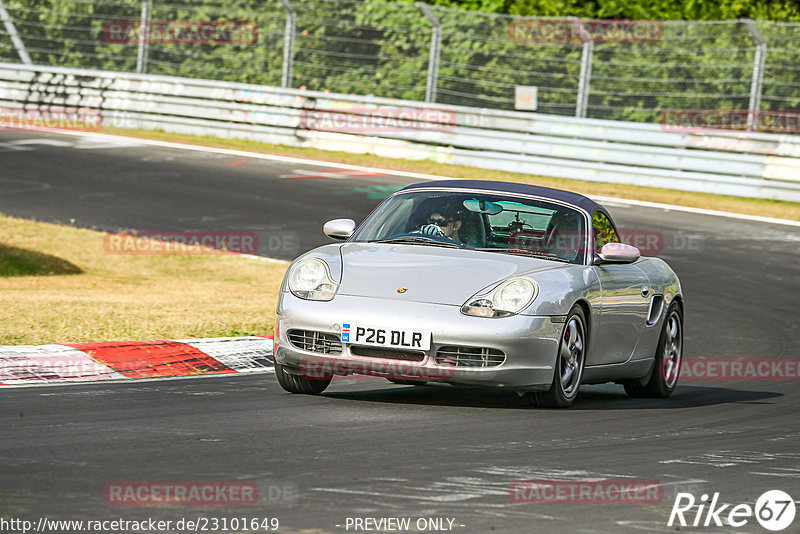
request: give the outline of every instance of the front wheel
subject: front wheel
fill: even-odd
[[[657,348],[654,364],[647,383],[643,385],[636,381],[628,381],[623,384],[626,392],[629,396],[637,398],[668,398],[674,390],[678,381],[682,360],[683,336],[683,321],[681,309],[677,302],[673,302],[668,309]]]
[[[299,394],[308,394],[317,395],[323,392],[327,388],[333,377],[327,377],[314,379],[310,379],[300,375],[294,375],[287,372],[285,366],[275,362],[274,367],[277,379],[282,388],[290,393]]]
[[[550,389],[544,392],[533,393],[533,401],[541,407],[561,408],[571,406],[577,396],[585,363],[585,357],[588,344],[585,315],[581,306],[574,306],[567,317],[561,339],[554,368],[554,377]]]

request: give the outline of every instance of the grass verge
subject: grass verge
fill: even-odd
[[[335,152],[309,148],[296,148],[235,139],[223,139],[145,130],[131,130],[115,128],[105,128],[100,131],[104,133],[214,147],[246,150],[255,152],[348,164],[469,179],[499,180],[540,185],[573,191],[583,194],[616,197],[745,214],[794,220],[800,220],[800,203],[737,197],[654,188],[537,176],[501,171],[493,171],[426,161],[413,161],[386,158],[368,154],[354,154],[343,152]]]
[[[105,233],[19,219],[0,215],[0,344],[4,345],[185,338],[268,334],[272,332],[278,287],[286,268],[284,264],[255,261],[228,254],[138,255],[117,255],[107,253],[104,246]]]

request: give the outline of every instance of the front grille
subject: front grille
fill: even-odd
[[[302,330],[288,330],[287,336],[290,343],[297,348],[302,350],[326,354],[342,354],[342,346],[338,335],[321,332]]]
[[[505,354],[501,351],[496,349],[476,347],[456,346],[443,346],[438,349],[435,358],[436,364],[453,365],[464,367],[491,367],[501,365],[505,360]]]
[[[424,352],[399,349],[380,348],[360,346],[352,346],[349,351],[354,355],[368,357],[394,359],[409,361],[422,361],[425,356]]]

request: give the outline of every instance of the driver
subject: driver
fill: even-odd
[[[444,208],[433,211],[427,219],[426,224],[421,227],[419,232],[426,235],[443,236],[460,243],[459,231],[462,225],[461,214],[457,211]]]

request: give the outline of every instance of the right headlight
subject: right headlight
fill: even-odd
[[[487,294],[477,295],[468,300],[461,308],[461,312],[466,315],[484,317],[503,317],[518,313],[526,308],[536,297],[538,293],[538,286],[531,280],[527,278],[515,278],[504,281],[492,291]]]
[[[303,299],[322,301],[331,301],[335,295],[338,288],[338,284],[332,280],[329,267],[326,262],[318,258],[309,258],[299,262],[292,267],[288,280],[288,285],[291,292],[296,296]]]

